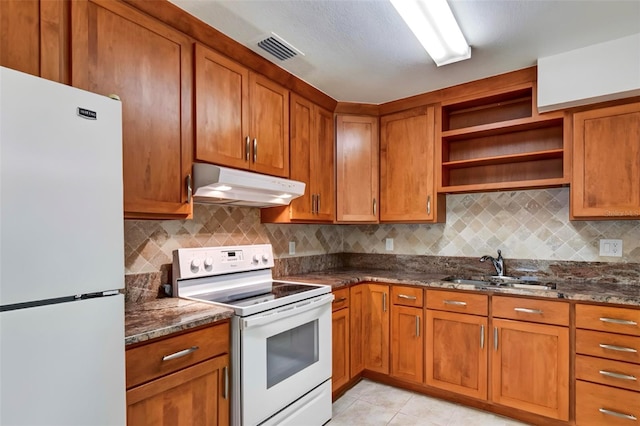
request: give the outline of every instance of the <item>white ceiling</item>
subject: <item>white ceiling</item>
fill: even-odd
[[[378,104],[535,65],[538,58],[552,55],[622,37],[640,32],[640,0],[554,0],[449,0],[453,12],[472,50],[471,59],[437,68],[387,0],[170,0],[175,4],[235,40],[265,57],[338,101]],[[260,49],[256,43],[273,31],[305,54],[282,62]]]

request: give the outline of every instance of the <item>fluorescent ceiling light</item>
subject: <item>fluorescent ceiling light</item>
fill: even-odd
[[[467,43],[456,21],[446,0],[389,0],[437,65],[440,66],[471,58],[471,49]]]

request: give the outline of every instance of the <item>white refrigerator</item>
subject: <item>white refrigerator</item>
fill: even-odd
[[[124,285],[122,158],[122,115],[119,101],[0,67],[0,426],[23,425],[124,425],[126,421],[124,350],[124,298],[120,291]]]

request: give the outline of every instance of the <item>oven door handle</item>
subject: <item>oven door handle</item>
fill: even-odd
[[[334,298],[334,294],[328,294],[317,298],[306,300],[272,310],[273,311],[266,312],[251,318],[241,319],[240,324],[241,331],[242,330],[246,329],[275,321],[312,310],[317,309],[332,302]]]

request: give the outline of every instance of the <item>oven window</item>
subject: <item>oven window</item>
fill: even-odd
[[[270,388],[304,369],[318,361],[319,356],[318,339],[318,319],[273,336],[267,339],[267,388]]]

